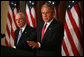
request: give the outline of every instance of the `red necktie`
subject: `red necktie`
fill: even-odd
[[[41,40],[42,40],[44,35],[47,23],[43,26],[43,28],[41,34]]]

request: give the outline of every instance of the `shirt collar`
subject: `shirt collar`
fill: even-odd
[[[45,25],[47,23],[47,25],[50,25],[53,20],[53,19],[49,21],[50,22],[45,22]]]
[[[24,26],[19,29],[22,29],[22,33],[23,32],[27,24],[24,25]]]

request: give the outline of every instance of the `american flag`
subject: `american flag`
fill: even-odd
[[[69,1],[69,3],[68,7],[66,11],[65,21],[64,30],[64,35],[62,45],[62,56],[83,56],[83,42],[82,39],[83,41],[82,32],[82,26],[83,28],[81,20],[80,16],[81,18],[80,10],[79,6],[78,1]]]
[[[34,28],[36,28],[37,24],[37,17],[36,19],[37,14],[36,3],[36,1],[27,1],[26,4],[26,20],[28,25]]]
[[[15,16],[19,9],[20,8],[16,8],[19,6],[19,2],[17,1],[9,1],[9,8],[7,18],[6,31],[6,35],[5,42],[6,46],[11,47],[15,46],[14,45],[14,39],[15,41],[14,36],[14,32],[17,28],[15,21]]]
[[[54,14],[55,19],[57,19],[58,21],[59,17],[58,16],[59,12],[58,14],[59,10],[58,12],[60,1],[47,1],[50,3],[54,6],[55,12],[55,16]]]

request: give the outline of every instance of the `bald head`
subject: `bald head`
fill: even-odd
[[[25,17],[25,15],[21,12],[20,12],[16,14],[15,19],[17,26],[20,28],[24,26],[26,22]]]

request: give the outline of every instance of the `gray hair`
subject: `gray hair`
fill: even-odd
[[[20,12],[19,12],[15,15],[19,14],[20,15],[25,19],[26,18],[24,13]]]
[[[41,11],[42,13],[42,8],[44,7],[48,8],[46,7],[50,7],[52,11],[52,13],[56,12],[54,10],[54,6],[51,4],[47,2],[48,3],[46,3],[42,6]]]

